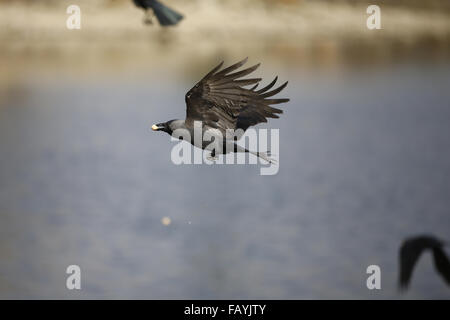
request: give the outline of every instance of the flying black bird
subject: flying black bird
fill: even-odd
[[[446,243],[432,236],[424,235],[407,239],[404,241],[400,249],[399,259],[400,261],[400,272],[399,285],[401,289],[406,289],[410,282],[414,267],[423,251],[429,249],[433,251],[434,265],[438,272],[443,278],[448,285],[450,285],[450,262],[443,249]]]
[[[148,24],[152,24],[151,13],[149,10],[150,7],[161,25],[164,26],[169,26],[177,24],[183,17],[181,14],[157,1],[158,0],[133,0],[134,4],[139,7],[145,10],[145,16],[144,23]]]
[[[246,69],[232,73],[247,62],[247,58],[220,71],[223,61],[213,69],[186,94],[185,99],[187,107],[185,120],[173,120],[163,123],[159,123],[152,126],[152,130],[166,132],[171,135],[177,129],[186,129],[190,134],[191,139],[190,143],[199,148],[210,150],[207,146],[211,143],[207,141],[194,141],[194,122],[201,121],[202,127],[202,136],[207,130],[215,138],[222,142],[222,150],[211,150],[212,159],[218,154],[223,154],[227,151],[238,152],[249,152],[271,163],[275,161],[264,152],[258,152],[250,151],[236,144],[235,137],[230,137],[229,129],[240,131],[240,136],[236,135],[238,139],[248,127],[267,121],[267,118],[279,118],[278,114],[282,114],[282,110],[273,107],[269,105],[288,102],[290,99],[267,99],[278,93],[285,88],[288,82],[286,82],[277,88],[269,91],[277,81],[277,76],[270,84],[259,90],[255,90],[262,78],[239,79],[255,71],[260,64],[255,65]],[[249,89],[243,88],[250,85],[255,85]]]

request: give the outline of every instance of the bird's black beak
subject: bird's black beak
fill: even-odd
[[[153,125],[152,125],[151,129],[154,131],[158,131],[166,129],[164,128],[166,127],[162,124],[155,124]]]

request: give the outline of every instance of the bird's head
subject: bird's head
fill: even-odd
[[[173,120],[163,123],[153,124],[151,127],[152,130],[155,131],[163,131],[171,135],[174,129],[171,124],[172,124]]]

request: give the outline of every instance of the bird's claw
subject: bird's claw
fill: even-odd
[[[153,19],[152,21],[153,15],[153,11],[146,10],[144,18],[143,23],[147,25],[152,25],[153,23]]]
[[[151,17],[145,17],[143,21],[144,24],[147,25],[153,25],[153,22]]]
[[[218,156],[209,155],[208,157],[207,155],[207,160],[214,162],[217,160],[218,160]]]

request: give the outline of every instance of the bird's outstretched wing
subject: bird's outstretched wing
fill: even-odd
[[[435,267],[440,274],[448,285],[450,285],[450,262],[448,258],[442,248],[443,247],[437,247],[433,249],[433,251],[434,263]]]
[[[239,79],[255,71],[260,66],[258,64],[243,70],[231,73],[246,63],[247,58],[218,72],[222,66],[223,62],[213,69],[186,94],[186,101],[187,107],[186,122],[201,121],[206,125],[221,130],[225,138],[227,129],[243,129],[244,131],[250,126],[263,122],[267,122],[267,118],[278,118],[278,114],[282,113],[282,110],[269,106],[289,101],[289,99],[268,99],[282,90],[287,84],[287,82],[272,91],[269,91],[274,85],[277,79],[261,90],[256,91],[257,84],[261,81],[261,78]],[[253,88],[247,89],[243,87],[255,84]]]
[[[434,251],[439,250],[438,254],[439,264],[441,266],[442,257],[440,254],[444,255],[444,258],[446,258],[442,251],[442,247],[443,243],[439,240],[434,237],[425,235],[408,239],[404,241],[400,249],[400,253],[399,257],[400,261],[400,270],[399,285],[401,289],[406,289],[409,285],[414,268],[420,256],[424,250],[429,249]],[[435,255],[435,263],[437,268],[436,257],[436,252]]]

